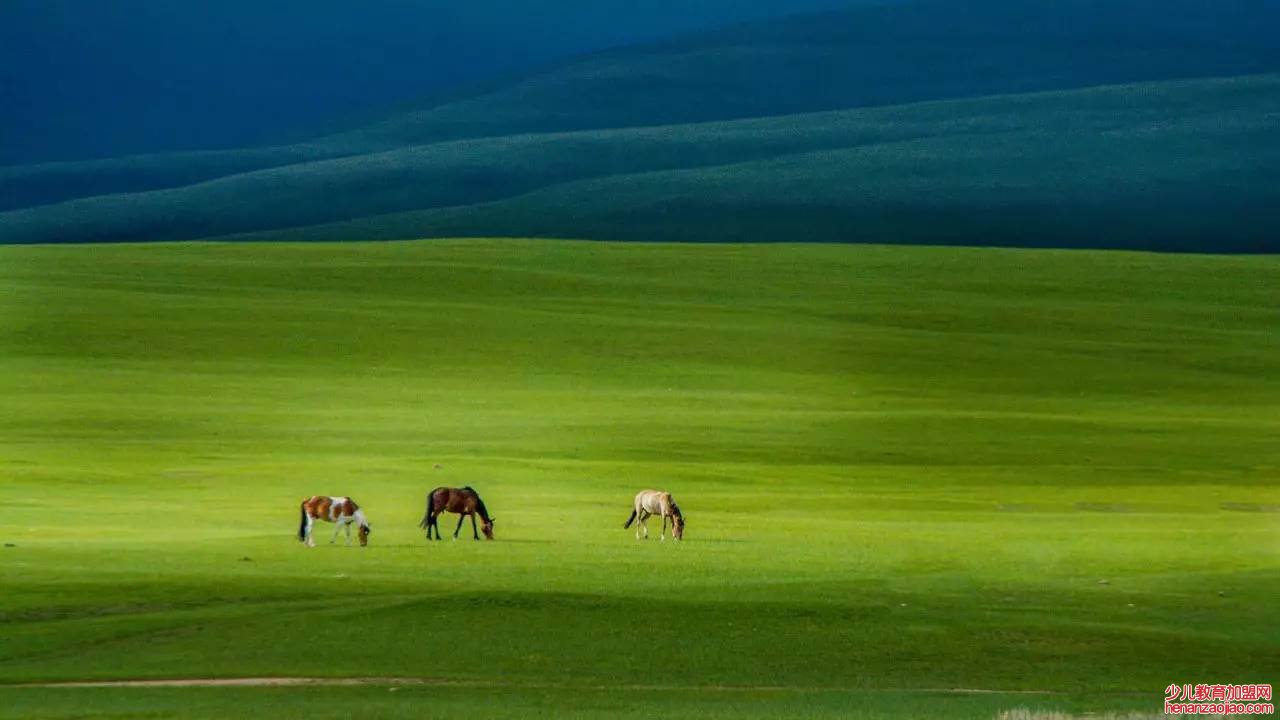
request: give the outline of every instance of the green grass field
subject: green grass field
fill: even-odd
[[[246,707],[271,717],[653,717],[991,717],[1011,707],[1158,712],[1168,683],[1277,682],[1280,578],[1280,262],[1276,258],[852,246],[689,246],[486,240],[378,244],[11,246],[0,250],[0,684],[154,678],[326,677],[406,678],[335,687],[0,688],[0,718],[244,717]],[[426,490],[441,484],[476,486],[496,518],[496,542],[425,542],[417,526]],[[298,501],[311,494],[351,494],[366,508],[375,529],[368,549],[297,543]],[[638,542],[622,528],[633,492],[647,486],[672,490],[689,519],[685,543]]]

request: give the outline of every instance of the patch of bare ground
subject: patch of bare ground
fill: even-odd
[[[563,683],[500,678],[490,679],[464,679],[421,677],[370,676],[362,677],[281,677],[135,679],[127,680],[73,680],[0,685],[4,687],[74,688],[215,687],[343,686],[435,686],[548,688],[598,690],[646,690],[740,692],[907,692],[943,694],[1054,695],[1059,693],[1048,690],[1010,690],[970,688],[854,688],[825,686],[741,685],[720,684],[702,685],[627,684],[611,685],[584,683]],[[1047,716],[1036,720],[1059,720],[1056,716]],[[1012,715],[1008,720],[1024,720]],[[1132,720],[1126,717],[1106,720]]]
[[[1036,711],[1020,708],[1001,712],[995,720],[1153,720],[1177,717],[1137,713],[1119,714],[1096,714],[1076,715],[1054,711]]]

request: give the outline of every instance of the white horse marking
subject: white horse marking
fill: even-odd
[[[308,547],[316,547],[312,534],[315,520],[322,519],[334,523],[335,527],[330,543],[336,543],[339,532],[346,528],[346,545],[351,545],[351,527],[354,523],[359,529],[358,535],[361,547],[366,545],[371,528],[363,512],[355,502],[347,497],[314,496],[303,501],[301,508],[302,515],[298,537]]]

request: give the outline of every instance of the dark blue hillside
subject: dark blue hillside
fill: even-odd
[[[505,75],[522,73],[580,53],[740,20],[850,5],[857,0],[542,0],[536,3],[506,0],[2,0],[0,12],[0,165],[212,148],[228,148],[314,136],[336,123],[350,124],[392,108]]]
[[[749,23],[583,56],[552,68],[387,117],[355,129],[281,146],[0,168],[0,242],[100,242],[241,237],[366,239],[464,234],[593,237],[632,240],[794,240],[907,242],[1270,252],[1276,249],[1280,85],[1280,0],[1112,0],[921,0]]]

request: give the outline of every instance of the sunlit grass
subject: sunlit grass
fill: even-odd
[[[383,676],[487,684],[490,714],[624,715],[675,707],[710,715],[922,716],[944,706],[967,718],[1023,706],[1066,712],[1155,709],[1169,682],[1267,682],[1280,657],[1274,614],[1279,531],[1276,282],[1274,259],[859,247],[628,246],[526,241],[460,241],[404,244],[31,247],[0,250],[0,543],[0,678],[7,682],[168,677]],[[355,702],[410,716],[428,696],[453,709],[468,703],[463,689],[362,687],[299,691],[295,689],[5,689],[0,717],[62,717],[150,707],[155,714],[217,717],[237,701],[279,703],[282,713],[337,718]],[[425,542],[417,528],[426,491],[439,484],[476,486],[496,518],[497,542]],[[321,546],[308,552],[295,539],[299,500],[314,493],[351,494],[366,508],[375,529],[368,549]],[[672,490],[689,519],[686,543],[637,542],[622,528],[633,492],[645,486]],[[675,690],[622,703],[606,689],[653,685]],[[919,693],[947,689],[1037,691],[1036,698]]]

